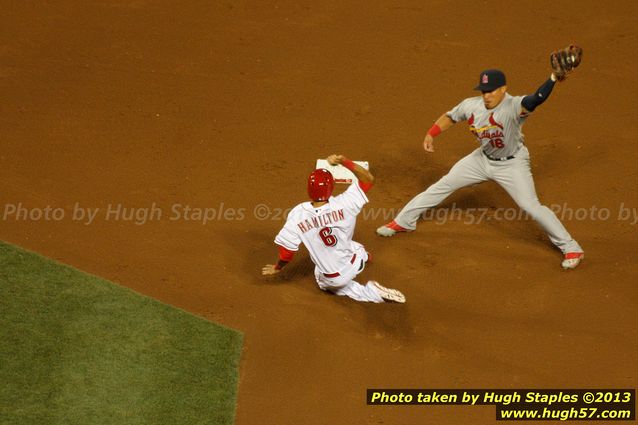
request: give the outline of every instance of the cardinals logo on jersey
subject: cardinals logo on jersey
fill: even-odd
[[[488,118],[489,125],[477,128],[474,124],[475,118],[473,113],[468,120],[469,127],[469,131],[476,137],[480,139],[486,137],[490,138],[491,130],[498,129],[502,131],[496,131],[495,133],[499,133],[498,136],[501,137],[503,136],[502,132],[504,128],[503,124],[497,122],[494,117],[494,113],[491,113]]]
[[[477,127],[474,125],[475,117],[473,113],[468,120],[469,130],[477,139],[481,143],[485,138],[493,147],[500,148],[504,147],[503,139],[505,137],[503,132],[504,128],[503,124],[495,120],[494,113],[490,113],[488,120],[488,125],[481,127]]]
[[[493,126],[490,128],[496,127],[500,128],[502,131],[504,128],[504,126],[496,121],[494,118],[494,114],[492,113],[491,113],[488,120],[491,126]]]

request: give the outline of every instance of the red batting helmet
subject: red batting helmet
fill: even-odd
[[[314,201],[327,201],[333,192],[334,186],[334,179],[331,173],[325,169],[317,169],[311,173],[308,178],[308,184],[307,188],[309,197]]]

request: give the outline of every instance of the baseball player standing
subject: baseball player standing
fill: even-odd
[[[291,210],[284,226],[275,238],[275,242],[279,247],[279,259],[277,264],[269,264],[262,268],[262,275],[273,275],[277,273],[290,262],[301,243],[305,245],[315,266],[314,274],[320,289],[342,296],[347,296],[358,301],[380,303],[384,300],[405,303],[405,296],[398,290],[387,288],[375,281],[368,281],[366,285],[360,284],[353,279],[364,269],[369,257],[363,245],[352,240],[357,216],[368,200],[366,194],[373,185],[374,178],[370,172],[342,155],[331,155],[327,159],[331,165],[342,165],[354,173],[358,180],[343,193],[335,197],[331,197],[334,186],[334,178],[327,169],[317,169],[310,174],[307,187],[310,201],[301,203]]]
[[[423,192],[414,197],[391,222],[377,229],[377,235],[392,236],[398,232],[415,231],[417,219],[426,209],[434,207],[458,189],[492,179],[506,190],[520,208],[534,218],[547,233],[552,243],[563,252],[562,268],[569,269],[577,267],[584,257],[583,250],[550,209],[540,203],[536,193],[530,165],[530,156],[520,129],[529,115],[548,98],[557,80],[563,80],[564,76],[553,72],[548,80],[541,85],[534,94],[526,96],[512,96],[507,93],[506,78],[501,70],[491,69],[481,72],[479,83],[474,89],[481,91],[481,96],[472,97],[464,100],[451,110],[443,114],[428,131],[423,143],[426,153],[434,152],[434,138],[460,121],[467,121],[470,131],[480,144],[478,148],[456,163],[447,174]]]

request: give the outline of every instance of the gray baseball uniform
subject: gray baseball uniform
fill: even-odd
[[[522,96],[512,96],[506,93],[504,99],[493,109],[486,109],[481,96],[466,99],[447,113],[448,117],[456,122],[467,120],[470,132],[477,138],[481,146],[455,164],[448,173],[425,191],[417,195],[406,205],[394,220],[398,225],[409,230],[414,230],[418,219],[425,210],[436,206],[458,189],[488,180],[493,180],[506,190],[520,208],[534,218],[547,233],[550,239],[563,253],[583,251],[551,210],[539,202],[535,189],[530,163],[529,153],[525,145],[521,128],[529,114],[521,106]]]

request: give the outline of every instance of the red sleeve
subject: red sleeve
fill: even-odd
[[[360,181],[358,181],[359,187],[364,191],[362,192],[367,193],[372,187],[374,183],[372,182],[365,183]]]
[[[342,160],[342,165],[351,171],[353,171],[355,167],[355,166],[354,162],[347,158]],[[364,193],[366,193],[372,188],[373,184],[372,182],[368,183],[366,183],[359,181],[358,183],[360,188],[362,189]]]
[[[278,246],[279,250],[279,258],[280,260],[285,262],[289,262],[293,259],[295,252],[289,250],[282,246]]]

